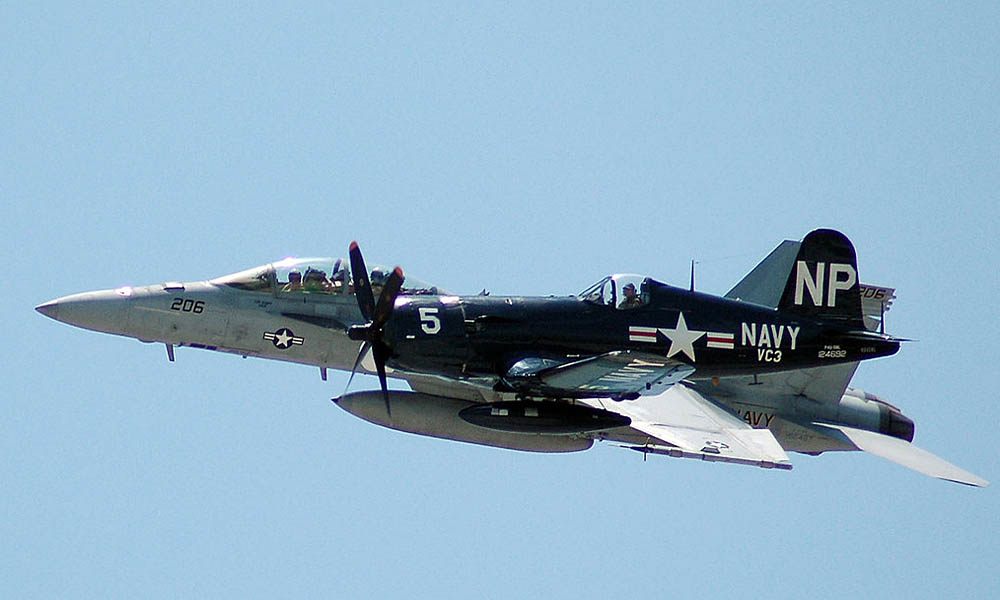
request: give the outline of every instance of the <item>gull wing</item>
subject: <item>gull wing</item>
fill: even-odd
[[[624,397],[656,394],[691,375],[696,370],[689,365],[654,354],[624,350],[606,353],[560,364],[545,359],[531,358],[523,359],[511,367],[504,379],[518,391],[552,397]]]
[[[635,400],[618,402],[601,399],[582,400],[586,404],[628,416],[632,421],[630,428],[641,434],[639,438],[631,435],[631,439],[645,439],[645,444],[627,447],[643,452],[710,461],[726,462],[770,468],[792,469],[788,456],[768,429],[753,428],[688,385],[678,384],[655,396],[644,396]]]
[[[835,436],[838,432],[842,434],[857,448],[931,477],[977,487],[987,487],[989,482],[948,462],[943,459],[904,440],[874,432],[838,425],[815,423],[811,427],[821,430],[828,435]]]

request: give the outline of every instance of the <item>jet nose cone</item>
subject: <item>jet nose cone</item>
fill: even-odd
[[[37,311],[55,320],[86,329],[108,333],[125,334],[128,304],[125,296],[112,290],[89,292],[63,297],[47,302],[36,307]]]
[[[59,303],[56,299],[42,304],[35,307],[35,310],[44,315],[55,320],[59,320]]]

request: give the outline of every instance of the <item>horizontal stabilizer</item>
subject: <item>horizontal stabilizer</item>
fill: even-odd
[[[839,430],[860,450],[870,453],[926,475],[945,480],[972,486],[983,487],[989,486],[989,482],[952,464],[929,452],[901,439],[869,431],[838,425],[814,424],[818,428]]]
[[[894,288],[885,287],[862,283],[859,287],[862,300],[862,309],[865,328],[871,331],[884,330],[883,321],[886,313],[891,307],[896,297]]]

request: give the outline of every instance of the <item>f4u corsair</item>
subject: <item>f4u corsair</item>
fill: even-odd
[[[455,296],[403,275],[401,269],[367,269],[356,242],[350,246],[350,259],[289,259],[210,281],[131,287],[72,295],[39,305],[38,312],[79,327],[165,344],[171,361],[176,347],[193,347],[318,366],[325,380],[327,368],[377,373],[382,389],[347,393],[333,400],[346,411],[381,426],[423,435],[524,451],[563,452],[586,450],[598,439],[644,453],[790,470],[787,452],[867,451],[933,477],[981,487],[989,483],[911,444],[915,426],[898,408],[871,394],[847,387],[860,361],[896,354],[902,341],[885,334],[882,319],[894,290],[859,283],[854,246],[842,233],[821,228],[798,242],[784,241],[723,298],[675,287],[641,276],[612,275],[577,295],[564,297]],[[387,390],[389,375],[407,380],[412,391]]]

